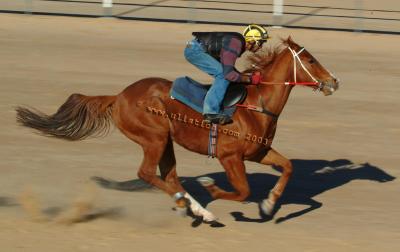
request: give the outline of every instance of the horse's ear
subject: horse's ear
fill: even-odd
[[[296,42],[295,43],[290,35],[286,40],[285,43],[286,45],[292,48],[298,48],[299,46]]]
[[[286,41],[289,46],[294,44],[294,42],[291,36],[292,35],[289,35]]]
[[[282,43],[288,46],[291,46],[289,45],[293,42],[291,36],[289,35],[286,39],[282,38],[281,39]]]

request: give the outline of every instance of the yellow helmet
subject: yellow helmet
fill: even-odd
[[[268,40],[269,38],[267,30],[260,26],[255,24],[251,24],[247,26],[243,32],[243,35],[247,43],[249,41],[263,42]]]

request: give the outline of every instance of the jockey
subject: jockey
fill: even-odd
[[[246,27],[242,34],[235,32],[193,32],[194,39],[188,42],[184,52],[185,58],[192,64],[201,70],[207,73],[215,78],[211,86],[206,95],[204,102],[203,110],[204,122],[209,123],[224,124],[231,123],[232,119],[226,115],[220,114],[221,105],[226,91],[230,82],[238,82],[256,84],[260,82],[260,74],[247,75],[239,73],[234,66],[237,59],[246,51],[255,52],[260,49],[265,41],[269,38],[266,29],[258,25],[252,24]]]

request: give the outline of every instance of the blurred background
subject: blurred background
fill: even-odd
[[[209,24],[218,24],[241,25],[252,23],[256,23],[268,26],[279,26],[291,28],[301,28],[348,31],[359,31],[377,33],[400,34],[400,5],[398,0],[350,0],[346,1],[326,0],[312,1],[294,0],[164,0],[0,0],[0,12],[7,13],[21,13],[94,17],[111,16],[124,19],[131,19],[153,21],[182,22],[189,22]]]

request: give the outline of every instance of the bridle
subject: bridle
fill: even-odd
[[[283,82],[260,82],[257,86],[257,90],[259,85],[297,85],[314,86],[314,91],[321,91],[327,84],[331,90],[334,90],[333,85],[319,81],[314,77],[304,65],[302,61],[299,56],[306,49],[303,47],[297,52],[289,46],[287,48],[291,53],[293,57],[293,66],[294,82],[287,81]],[[246,105],[238,104],[235,106],[241,107],[260,112],[272,117],[276,121],[279,115],[277,115],[267,110],[264,105],[260,95],[260,102],[261,108],[253,105]],[[312,80],[311,82],[297,82],[297,61],[305,73],[306,72]],[[335,78],[332,73],[331,73],[325,69],[333,78]]]
[[[299,56],[305,49],[303,46],[298,52],[295,52],[291,47],[287,46],[288,49],[291,53],[293,57],[293,67],[294,81],[292,82],[288,81],[282,82],[268,82],[262,81],[258,84],[256,85],[295,85],[312,86],[314,87],[314,91],[321,91],[326,87],[328,87],[332,93],[335,89],[333,85],[334,84],[319,81],[314,77],[304,65],[302,61]],[[313,81],[307,82],[297,82],[297,63],[298,61],[300,65],[304,72],[306,72],[308,75],[312,80]],[[334,79],[338,80],[337,79],[331,72],[326,69],[324,70]],[[254,68],[257,65],[253,65]]]
[[[314,84],[316,86],[314,90],[315,91],[322,91],[322,90],[326,85],[332,92],[335,90],[333,84],[322,82],[317,80],[308,70],[304,65],[299,56],[301,52],[302,52],[306,49],[303,47],[297,52],[296,52],[291,48],[288,45],[288,49],[292,54],[293,58],[294,78],[294,83],[291,85],[306,85],[306,83],[297,82],[297,70],[296,72],[297,61],[298,61],[303,70],[304,70],[313,81],[314,82],[309,82],[309,86],[310,85]],[[331,72],[326,69],[325,69],[333,79],[337,79],[336,78]],[[287,85],[289,84],[284,83]]]
[[[322,87],[322,82],[319,82],[308,70],[304,65],[299,56],[305,49],[303,46],[298,52],[295,52],[292,48],[288,46],[287,48],[291,53],[293,57],[293,69],[294,79],[294,83],[297,83],[297,62],[299,62],[299,63],[302,68],[308,75],[313,81],[311,83],[316,85],[318,90],[322,90],[323,86]],[[295,84],[294,84],[292,85],[297,85]]]

